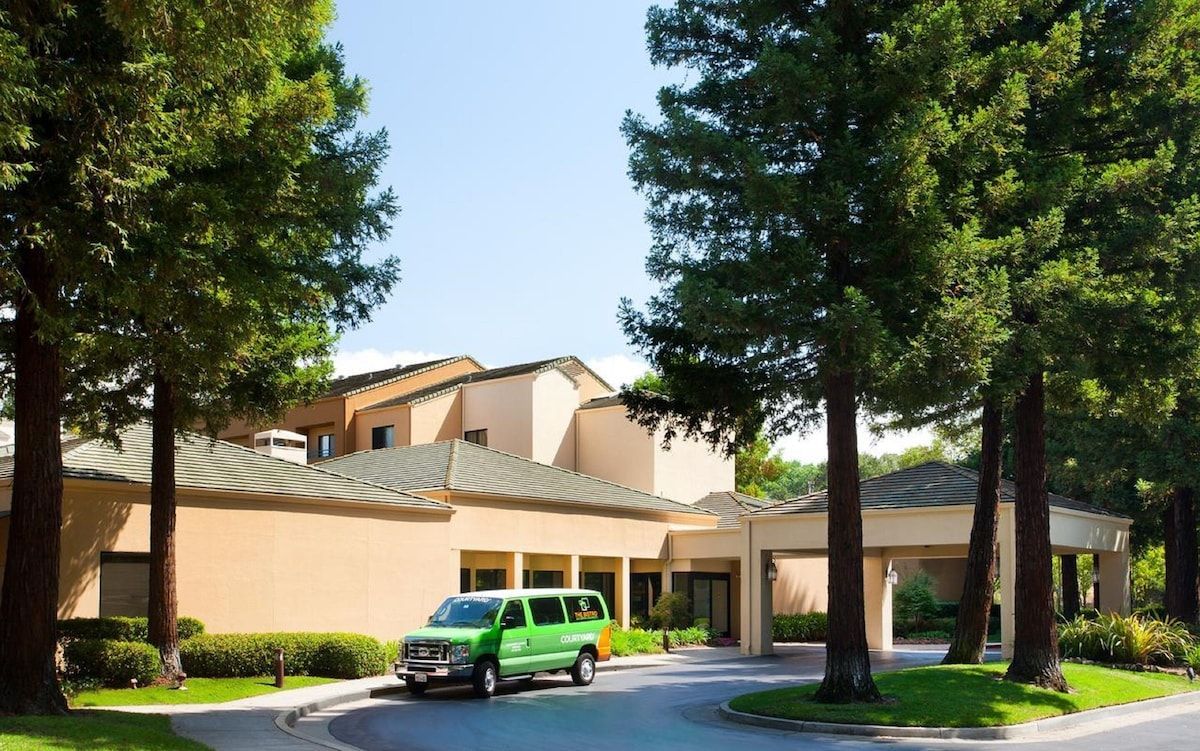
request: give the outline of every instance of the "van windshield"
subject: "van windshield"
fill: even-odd
[[[497,598],[464,595],[447,598],[430,619],[428,626],[439,627],[487,628],[494,624],[503,601]]]

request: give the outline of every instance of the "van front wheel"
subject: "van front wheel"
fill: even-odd
[[[590,685],[593,681],[596,667],[594,657],[589,653],[583,652],[578,657],[571,671],[571,676],[575,685],[582,686]]]
[[[476,665],[473,676],[473,686],[476,696],[480,698],[490,698],[494,695],[498,679],[498,670],[496,664],[490,661],[485,661]]]

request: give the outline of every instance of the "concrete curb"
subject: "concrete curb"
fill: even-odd
[[[1079,712],[1016,725],[996,727],[945,728],[863,725],[793,720],[751,714],[733,710],[727,700],[718,707],[718,714],[727,721],[748,725],[795,732],[887,738],[920,738],[988,741],[1026,739],[1045,732],[1075,729],[1102,720],[1123,715],[1131,711],[1140,712],[1195,703],[1200,706],[1200,692],[1185,692],[1180,694]]]
[[[333,740],[317,737],[301,732],[295,728],[296,722],[306,716],[341,704],[364,700],[407,691],[403,685],[383,686],[371,689],[361,689],[333,696],[304,705],[298,706],[277,715],[274,719],[274,723],[279,730],[302,741],[337,751],[362,751],[356,747]]]

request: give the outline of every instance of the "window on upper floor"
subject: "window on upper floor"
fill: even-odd
[[[487,429],[480,429],[478,430],[470,430],[464,432],[464,440],[479,445],[484,446],[488,446]]]
[[[334,456],[334,434],[322,434],[317,437],[316,450],[316,456],[319,458],[329,458]]]
[[[394,425],[387,425],[385,426],[377,426],[372,428],[372,449],[390,448],[394,446]]]

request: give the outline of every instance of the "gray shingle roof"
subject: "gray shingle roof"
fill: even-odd
[[[180,488],[384,504],[407,507],[450,510],[444,503],[339,474],[322,467],[300,465],[224,441],[212,441],[198,434],[176,439],[176,485]],[[121,432],[121,450],[97,440],[76,440],[64,442],[64,477],[148,485],[150,481],[151,432],[147,424],[139,424]],[[13,461],[0,462],[0,479],[12,478]]]
[[[328,391],[319,398],[345,397],[432,369],[459,360],[470,359],[464,356],[457,356],[430,361],[346,376],[332,380]]]
[[[696,502],[694,506],[711,511],[719,515],[720,519],[717,528],[735,528],[739,526],[739,518],[744,514],[769,507],[776,502],[732,491],[720,491],[710,493]]]
[[[499,379],[508,377],[545,372],[555,368],[562,368],[572,374],[586,372],[595,378],[606,388],[612,389],[608,384],[574,356],[565,356],[556,358],[484,370],[477,372],[459,375],[421,389],[371,404],[360,409],[377,409],[418,403],[450,393],[462,385]]]
[[[596,409],[624,405],[619,393],[611,395],[591,399],[580,406],[579,409],[584,410]]]
[[[358,452],[325,461],[320,465],[344,474],[387,486],[409,491],[438,489],[507,497],[572,503],[618,509],[694,515],[703,518],[712,518],[710,512],[610,482],[471,443],[456,439],[435,443]]]
[[[978,473],[973,470],[941,462],[934,461],[861,481],[861,505],[863,510],[920,508],[975,504],[977,495]],[[819,491],[754,512],[756,516],[807,513],[825,513],[828,509],[826,491]],[[1088,503],[1051,493],[1049,499],[1050,506],[1121,518],[1126,517]],[[1015,499],[1015,483],[1003,478],[1001,484],[1001,502],[1012,503]]]

